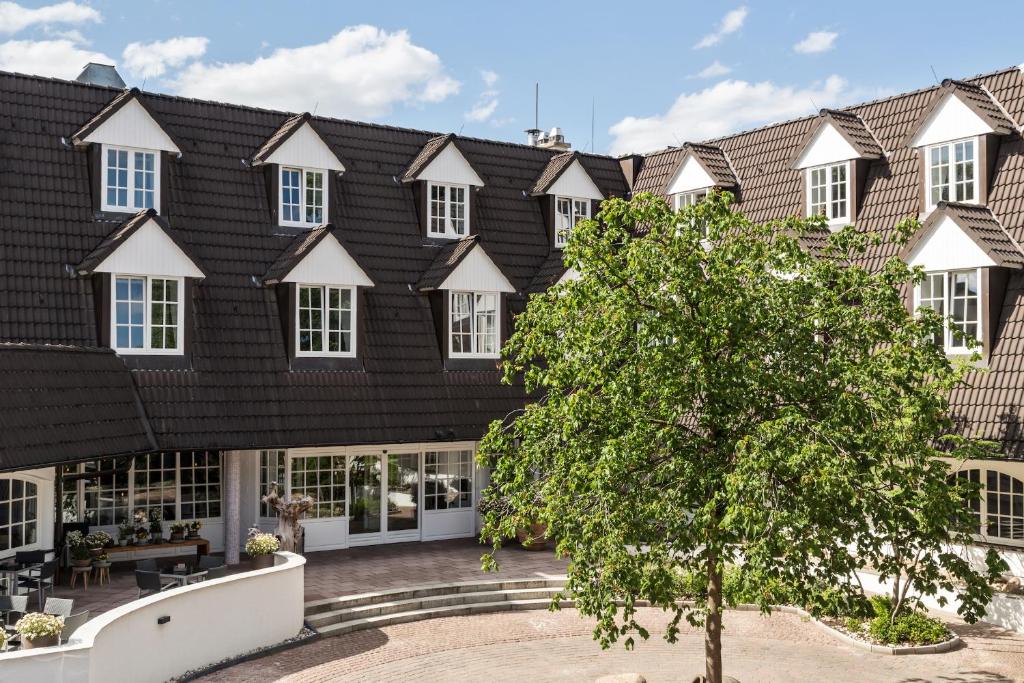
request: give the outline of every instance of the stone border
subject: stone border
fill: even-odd
[[[857,639],[821,621],[802,609],[794,606],[772,606],[772,611],[794,614],[810,620],[821,630],[846,643],[876,654],[895,655],[922,655],[943,653],[961,647],[964,643],[955,632],[951,638],[941,643],[927,645],[909,646],[894,646],[880,645]],[[761,611],[757,605],[747,604],[741,604],[729,609],[741,611]]]

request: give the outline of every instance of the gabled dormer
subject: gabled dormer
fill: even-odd
[[[331,174],[341,175],[345,171],[345,167],[315,127],[311,114],[307,112],[289,117],[251,158],[253,167],[264,167],[272,218],[276,225],[309,229],[331,222]]]
[[[262,278],[263,285],[275,289],[290,366],[294,369],[359,369],[364,326],[360,318],[366,290],[375,284],[355,256],[351,245],[346,245],[340,231],[328,224],[295,236]]]
[[[412,186],[422,235],[430,238],[459,239],[476,233],[474,213],[474,193],[484,186],[484,182],[462,148],[461,143],[454,134],[447,134],[429,139],[401,176],[401,182]]]
[[[906,136],[905,144],[919,151],[921,211],[927,214],[943,201],[987,205],[993,170],[1001,138],[1018,130],[1010,116],[985,88],[971,83],[947,79],[936,89],[924,110]]]
[[[969,354],[967,339],[972,338],[980,342],[983,357],[987,358],[995,341],[1008,278],[1012,271],[1024,269],[1024,250],[1009,234],[988,208],[976,205],[940,202],[912,238],[904,247],[900,255],[908,265],[921,267],[926,273],[924,281],[914,289],[910,305],[914,311],[923,307],[930,308],[949,318],[941,334],[934,340],[952,355]]]
[[[683,148],[684,153],[675,171],[669,179],[662,192],[675,210],[698,203],[714,189],[735,191],[740,185],[724,151],[718,147],[704,144],[686,143]]]
[[[153,208],[139,213],[113,231],[74,268],[78,276],[93,277],[99,345],[112,348],[131,365],[146,366],[145,358],[165,357],[158,365],[162,367],[187,367],[191,337],[192,293],[194,284],[205,277],[203,269],[187,244]]]
[[[569,234],[579,221],[588,219],[596,213],[599,204],[605,197],[583,165],[578,152],[565,152],[551,157],[530,191],[530,195],[539,198],[550,243],[555,249],[561,249],[567,243]]]
[[[509,331],[506,296],[517,291],[501,268],[491,257],[475,235],[444,245],[417,284],[417,289],[428,295],[435,322],[441,356],[447,369],[493,368]]]
[[[136,87],[121,93],[71,136],[72,143],[78,148],[88,150],[93,205],[96,211],[132,213],[148,209],[167,214],[167,166],[170,157],[179,158],[182,153],[179,146]]]
[[[855,223],[862,199],[865,181],[870,163],[884,156],[882,148],[862,119],[853,113],[823,109],[795,149],[791,159],[791,167],[802,172],[802,205],[805,217],[824,215],[831,229]]]

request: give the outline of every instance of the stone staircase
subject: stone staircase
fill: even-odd
[[[311,601],[305,604],[305,621],[322,635],[339,635],[359,630],[433,618],[516,610],[548,609],[552,599],[564,586],[564,577],[441,583]],[[572,600],[561,600],[560,605],[567,608],[573,605]]]

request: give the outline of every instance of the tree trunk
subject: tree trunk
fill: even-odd
[[[722,572],[718,562],[717,553],[709,552],[707,562],[708,593],[707,606],[708,611],[705,622],[705,646],[706,668],[705,677],[706,683],[722,683],[723,679],[722,653],[721,646],[722,616]]]

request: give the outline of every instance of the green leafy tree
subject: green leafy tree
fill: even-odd
[[[504,351],[506,382],[522,380],[537,399],[522,411],[492,424],[480,448],[482,462],[492,467],[491,498],[504,501],[485,510],[483,537],[499,540],[536,521],[545,524],[559,551],[570,557],[567,587],[581,613],[597,618],[595,636],[603,646],[650,635],[637,620],[637,600],[675,612],[665,637],[674,642],[682,619],[705,629],[707,681],[722,681],[723,574],[727,566],[764,611],[785,600],[821,611],[863,609],[866,602],[855,571],[869,566],[920,595],[956,590],[965,620],[978,619],[991,596],[988,580],[1000,567],[994,552],[979,571],[951,548],[971,541],[964,499],[979,492],[947,483],[948,467],[938,457],[976,457],[983,446],[954,436],[946,398],[967,372],[928,340],[943,324],[937,315],[909,316],[900,291],[922,276],[894,257],[875,273],[854,264],[883,238],[847,229],[827,237],[822,253],[811,257],[800,245],[803,236],[826,240],[819,220],[754,224],[730,209],[732,198],[725,192],[678,213],[651,195],[605,202],[598,219],[577,226],[565,251],[565,261],[582,275],[531,299]],[[894,232],[904,242],[915,226],[905,223]],[[908,595],[894,595],[895,611]]]

